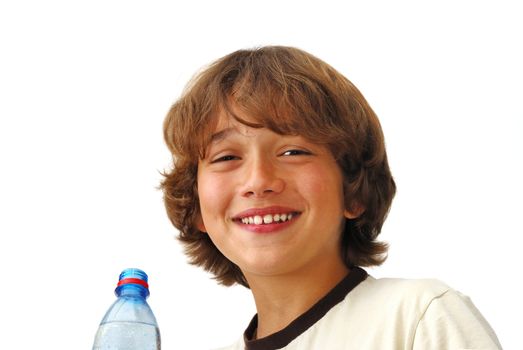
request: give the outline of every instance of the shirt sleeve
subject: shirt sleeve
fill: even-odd
[[[417,326],[413,346],[413,350],[425,350],[436,349],[440,350],[449,349],[484,349],[488,350],[493,349],[502,349],[496,335],[493,330],[474,305],[469,298],[452,289],[431,300],[421,318]]]

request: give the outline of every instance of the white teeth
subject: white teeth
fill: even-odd
[[[266,224],[270,224],[274,222],[283,222],[291,220],[293,216],[292,213],[288,213],[290,214],[273,214],[275,215],[267,214],[263,216],[259,215],[241,218],[241,222],[244,224],[248,224],[252,225],[253,224],[257,225]]]
[[[263,223],[265,224],[269,224],[273,222],[273,218],[272,215],[268,214],[266,215],[264,215],[263,219]]]

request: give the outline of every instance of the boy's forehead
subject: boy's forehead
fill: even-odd
[[[253,133],[252,128],[247,125],[241,123],[228,114],[222,111],[218,114],[214,128],[209,129],[209,144],[214,144],[235,134],[240,134],[244,136],[251,136]],[[246,118],[242,115],[241,118],[247,121],[253,121],[252,119]]]
[[[257,130],[265,128],[270,130],[280,135],[295,136],[302,136],[312,141],[316,138],[310,137],[318,131],[309,132],[304,124],[298,121],[300,118],[287,110],[275,111],[269,108],[262,110],[259,109],[251,110],[247,107],[243,106],[232,100],[223,105],[208,119],[206,127],[202,131],[203,148],[204,154],[206,148],[219,142],[229,137],[237,135],[246,136],[254,136]]]

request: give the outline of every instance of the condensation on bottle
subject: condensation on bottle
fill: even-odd
[[[117,299],[107,311],[100,324],[94,340],[93,350],[161,350],[160,334],[156,319],[151,309],[146,300],[149,296],[148,277],[144,271],[135,268],[126,269],[120,274],[118,283],[115,292]]]

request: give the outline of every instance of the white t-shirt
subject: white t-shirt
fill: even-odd
[[[353,268],[347,277],[343,280],[315,305],[282,330],[267,337],[255,340],[249,340],[256,329],[257,319],[256,315],[240,340],[231,346],[222,350],[269,350],[278,349],[297,350],[316,349],[320,350],[363,349],[387,350],[392,349],[440,350],[447,349],[502,349],[493,330],[468,298],[437,280],[376,279],[370,276],[361,268]]]

